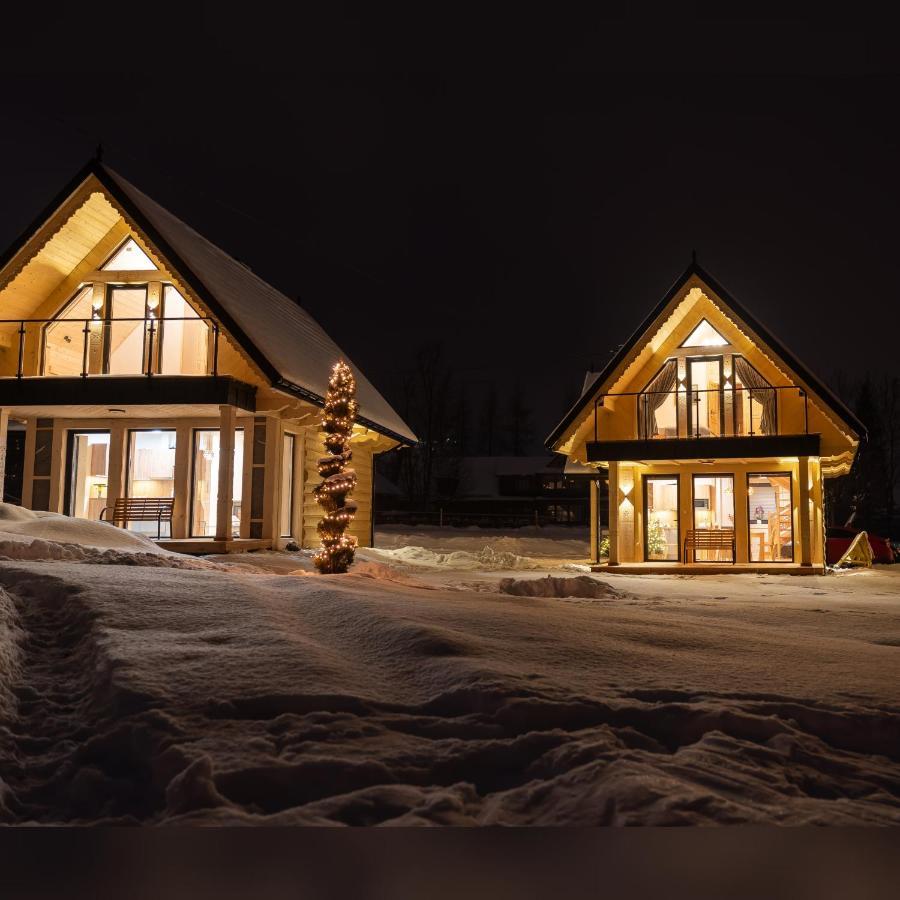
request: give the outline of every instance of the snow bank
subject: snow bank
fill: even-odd
[[[545,578],[519,579],[506,578],[499,582],[499,590],[503,593],[518,596],[557,598],[584,598],[591,599],[622,598],[624,594],[603,581],[589,576],[555,577],[549,575]]]
[[[0,503],[0,557],[9,560],[51,560],[75,562],[96,562],[100,564],[208,568],[211,564],[166,551],[145,536],[119,528],[109,523],[76,518],[48,512],[33,511],[9,504]]]
[[[403,546],[396,549],[369,549],[368,553],[409,565],[442,569],[469,571],[494,571],[540,569],[544,565],[532,558],[520,556],[510,551],[499,550],[492,546],[487,545],[476,551],[468,550],[455,550],[447,552],[438,552],[419,546]]]
[[[509,531],[503,531],[475,527],[465,528],[437,528],[419,527],[414,530],[404,526],[378,526],[375,537],[375,547],[382,550],[394,550],[410,546],[429,549],[448,554],[458,550],[477,554],[488,545],[497,553],[509,553],[518,556],[543,559],[566,560],[586,559],[589,554],[589,530],[557,526],[539,527],[525,527]]]

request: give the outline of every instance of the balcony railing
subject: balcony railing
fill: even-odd
[[[751,388],[739,386],[725,388],[691,389],[681,386],[675,390],[609,393],[598,396],[594,403],[594,442],[606,438],[600,434],[599,409],[605,407],[607,399],[622,398],[633,398],[634,436],[638,439],[664,439],[744,436],[748,437],[785,434],[780,425],[785,400],[794,396],[803,403],[803,434],[809,434],[808,398],[805,389],[795,385]],[[675,412],[675,433],[642,433],[642,401],[649,404],[644,398],[663,396],[674,398]],[[718,404],[717,415],[709,416],[708,412],[712,397],[707,395],[717,395]],[[764,427],[763,418],[771,418],[768,429]],[[748,400],[746,415],[743,414],[744,400]],[[662,408],[653,406],[652,413]],[[764,413],[769,403],[769,414]],[[755,410],[754,401],[760,408]]]
[[[98,318],[10,319],[0,320],[0,337],[10,335],[5,346],[17,348],[17,363],[15,373],[0,373],[0,377],[14,377],[20,379],[31,376],[64,377],[88,377],[118,375],[140,375],[149,377],[165,374],[218,375],[219,324],[210,317],[200,316],[178,317],[158,317],[149,315],[144,317],[118,318]],[[192,365],[185,372],[184,357],[185,335],[190,332],[190,326],[194,326],[193,342],[196,348],[203,348],[202,354],[195,352]],[[131,356],[115,349],[113,340],[114,332],[121,330],[120,343],[139,334],[139,346],[130,348]],[[48,358],[64,352],[68,358],[65,365],[57,364],[72,371],[49,371]],[[166,350],[181,351],[180,365],[172,366],[166,357]],[[167,344],[166,325],[181,323],[178,337],[169,336],[171,343]],[[68,345],[80,342],[80,366],[77,356]],[[52,327],[60,330],[56,337],[50,333]]]

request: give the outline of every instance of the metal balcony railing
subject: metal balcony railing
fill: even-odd
[[[680,385],[675,390],[665,392],[653,391],[609,393],[598,396],[594,403],[594,442],[599,441],[599,411],[609,398],[633,398],[634,434],[637,439],[661,439],[776,435],[786,433],[781,429],[780,421],[785,399],[792,396],[803,402],[803,434],[809,434],[808,396],[805,389],[796,385],[759,387],[755,388],[730,386],[726,388],[696,389]],[[647,429],[642,427],[642,418],[645,422],[649,417],[644,414],[644,405],[652,404],[651,397],[670,396],[674,397],[676,422],[674,433],[644,433]],[[712,397],[703,395],[717,395],[717,413],[709,416]],[[747,415],[743,415],[744,399],[749,400]],[[652,412],[661,408],[653,406]],[[754,400],[759,408],[754,408]]]
[[[30,342],[32,351],[37,354],[32,375],[53,377],[61,375],[88,377],[109,375],[111,336],[114,329],[132,323],[143,323],[142,358],[139,371],[114,373],[121,375],[140,375],[149,377],[162,374],[184,374],[180,372],[162,373],[162,365],[167,323],[203,324],[206,328],[206,371],[194,374],[217,375],[220,326],[214,319],[204,316],[176,317],[159,317],[148,315],[144,317],[103,318],[0,319],[0,335],[11,332],[17,335],[17,363],[15,375],[0,375],[0,377],[31,377],[26,371],[26,352]],[[81,333],[81,371],[45,373],[48,345],[48,329],[52,326],[69,328],[59,339],[71,344],[73,333]]]

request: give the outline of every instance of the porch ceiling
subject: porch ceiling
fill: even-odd
[[[68,405],[14,406],[8,407],[11,420],[33,417],[42,418],[122,420],[135,419],[144,419],[158,421],[186,418],[194,419],[205,418],[218,420],[220,415],[219,406],[214,404],[167,404],[145,405],[125,405],[117,406],[73,404]],[[238,411],[239,417],[244,411]],[[253,415],[249,411],[244,415]]]

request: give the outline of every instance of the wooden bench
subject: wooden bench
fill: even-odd
[[[689,529],[685,537],[683,555],[684,563],[688,562],[688,554],[692,552],[693,562],[697,562],[697,551],[722,550],[730,550],[732,558],[730,562],[734,565],[736,555],[735,551],[736,547],[734,529]]]
[[[114,505],[106,507],[100,512],[100,521],[106,520],[115,525],[120,523],[125,524],[136,521],[156,521],[158,528],[157,539],[161,539],[161,526],[163,521],[167,521],[169,525],[170,535],[174,504],[174,498],[133,498],[126,497],[116,499]]]

